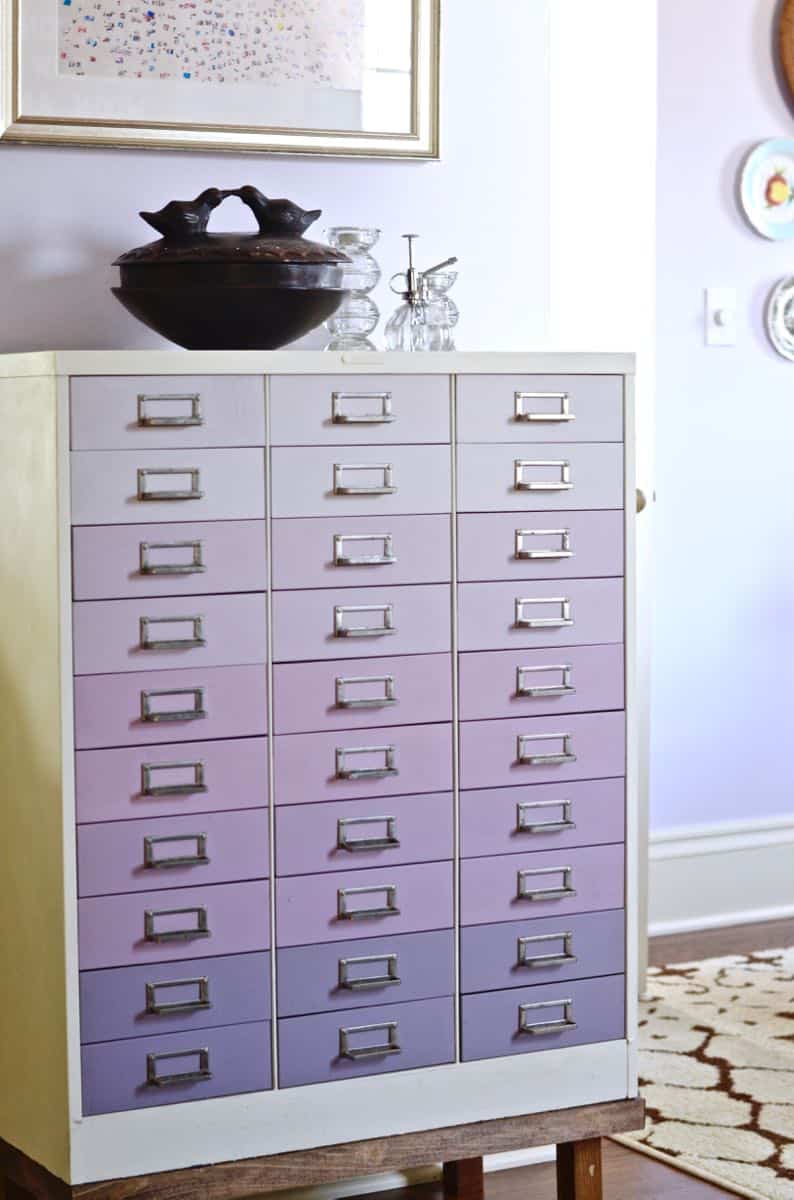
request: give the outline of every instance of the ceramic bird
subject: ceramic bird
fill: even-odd
[[[322,210],[305,210],[288,199],[268,199],[255,187],[247,185],[227,194],[237,195],[252,211],[259,225],[260,233],[266,235],[284,235],[301,236],[307,228],[321,216]]]
[[[184,238],[205,233],[211,213],[221,202],[227,194],[216,188],[208,188],[192,201],[171,201],[164,208],[157,212],[140,212],[140,216],[165,238]]]

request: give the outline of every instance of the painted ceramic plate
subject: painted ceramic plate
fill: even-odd
[[[772,345],[785,358],[794,361],[794,277],[787,277],[779,282],[771,293],[767,304],[766,321],[767,331]]]
[[[794,139],[780,138],[761,143],[750,153],[743,166],[740,183],[741,203],[745,214],[751,225],[762,235],[773,240],[785,240],[794,237]]]

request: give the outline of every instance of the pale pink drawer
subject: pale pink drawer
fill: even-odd
[[[482,720],[490,718],[623,709],[624,703],[624,672],[623,647],[619,644],[570,647],[559,650],[527,650],[466,653],[459,656],[459,700],[461,720]]]
[[[446,376],[348,374],[344,375],[313,375],[273,376],[269,379],[271,439],[274,446],[338,445],[450,442],[450,381]]]
[[[449,651],[451,644],[451,588],[447,585],[423,585],[391,588],[333,589],[277,593],[273,597],[273,657],[276,662],[345,658],[354,659],[382,655],[424,654]]]
[[[73,596],[77,601],[119,598],[265,591],[267,587],[266,532],[265,522],[252,520],[159,525],[87,526],[73,529]]]
[[[623,440],[623,377],[611,375],[461,375],[457,380],[458,438],[464,442],[616,442]]]
[[[267,741],[262,736],[228,740],[120,749],[80,751],[75,757],[77,823],[125,821],[265,807],[268,800]]]
[[[75,743],[77,749],[130,746],[152,743],[179,742],[263,735],[267,729],[267,681],[264,665],[109,675],[83,676],[75,679]]]
[[[621,576],[624,569],[624,519],[622,511],[569,512],[558,520],[541,513],[527,513],[521,516],[511,513],[463,514],[458,520],[458,546],[459,578],[464,581],[522,580]]]
[[[217,520],[263,519],[265,514],[264,453],[263,449],[72,451],[71,456],[72,520],[73,525],[124,524]]]
[[[368,659],[361,664],[345,660],[277,665],[274,669],[274,711],[275,733],[292,733],[391,725],[397,720],[409,724],[450,721],[452,717],[452,661],[449,653]]]
[[[322,801],[450,790],[452,785],[452,727],[449,723],[297,735],[279,735],[275,743],[275,804],[311,804]]]
[[[262,592],[229,596],[208,596],[188,599],[183,597],[83,602],[73,604],[74,670],[76,675],[118,672],[265,663],[267,655],[267,598]]]
[[[548,716],[521,720],[493,720],[462,723],[460,737],[460,771],[461,787],[467,789],[614,777],[625,774],[625,719],[622,711],[579,715]]]
[[[623,640],[624,583],[622,579],[596,579],[591,580],[467,583],[458,587],[459,646],[462,651],[568,646],[617,643]]]
[[[269,823],[267,809],[252,809],[244,811],[93,824],[80,827],[77,835],[78,896],[85,897],[224,883],[240,880],[267,878],[269,874]]]
[[[449,513],[451,509],[451,467],[449,447],[440,445],[382,446],[369,444],[365,446],[342,446],[335,448],[274,448],[271,453],[273,517],[310,517]]]
[[[260,377],[227,375],[220,376],[97,376],[73,377],[70,382],[71,410],[71,447],[76,450],[194,447],[265,446],[265,413],[264,380]]]
[[[273,524],[274,587],[278,589],[331,588],[377,585],[415,584],[445,582],[451,580],[451,525],[449,516],[435,515],[428,516],[352,517],[341,515],[337,517],[276,520]]]
[[[561,443],[549,448],[525,443],[519,444],[461,444],[458,448],[458,507],[460,512],[544,512],[598,509],[621,509],[624,502],[624,451],[621,443],[583,444]]]

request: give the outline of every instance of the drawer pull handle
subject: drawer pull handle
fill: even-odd
[[[573,869],[569,866],[563,867],[525,869],[517,871],[517,900],[544,901],[555,899],[562,899],[575,897],[577,893],[572,884]],[[534,887],[530,880],[557,874],[563,875],[563,881],[561,885],[555,887],[538,889]]]
[[[185,394],[153,396],[140,394],[137,398],[137,422],[140,427],[179,427],[200,426],[204,424],[201,409],[201,397],[197,394]],[[146,406],[167,403],[171,404],[182,403],[190,405],[190,414],[182,415],[158,416],[150,415],[146,410]]]
[[[514,420],[518,422],[531,423],[564,423],[576,420],[575,415],[570,412],[570,396],[568,392],[516,391],[514,395],[515,403]],[[560,412],[539,412],[527,411],[525,402],[540,400],[560,401]]]
[[[169,650],[188,649],[204,647],[207,643],[204,631],[204,618],[201,614],[193,616],[149,617],[140,617],[140,624],[139,645],[141,650]],[[192,637],[172,639],[152,639],[150,635],[150,625],[192,624],[193,632]]]
[[[522,968],[535,969],[543,969],[549,967],[577,964],[577,958],[573,953],[573,934],[570,930],[562,933],[545,934],[528,936],[518,938],[518,949],[517,966]],[[563,940],[563,948],[562,952],[542,954],[533,953],[535,946],[559,940]]]
[[[146,910],[144,914],[144,936],[146,941],[157,943],[163,943],[204,939],[212,936],[208,926],[208,915],[207,908],[203,906],[194,906],[170,910]],[[156,919],[162,917],[184,916],[195,915],[196,925],[187,929],[165,930],[156,930]]]
[[[573,1000],[569,998],[556,1001],[549,1001],[519,1004],[518,1033],[536,1036],[562,1033],[576,1030],[577,1025],[573,1018]],[[546,1021],[531,1021],[529,1014],[561,1007],[564,1011],[564,1016],[558,1020]]]
[[[192,541],[155,543],[143,542],[139,543],[139,570],[142,575],[157,576],[179,576],[205,573],[207,569],[204,560],[204,543],[200,540]],[[192,560],[185,563],[154,563],[150,561],[151,551],[172,550],[186,549],[192,552]]]
[[[337,849],[353,852],[358,852],[383,849],[396,848],[400,846],[400,841],[396,831],[396,818],[392,816],[371,816],[358,818],[339,818],[337,824]],[[385,833],[380,836],[350,839],[347,834],[351,826],[371,826],[373,825],[386,825]]]
[[[336,747],[335,752],[335,774],[337,779],[356,780],[379,779],[399,776],[399,770],[396,764],[396,748],[393,744],[385,746],[344,748]],[[383,765],[366,767],[350,767],[346,761],[347,757],[358,755],[384,755]]]
[[[514,624],[517,629],[560,629],[574,626],[574,620],[571,615],[571,600],[566,597],[540,597],[536,598],[516,598]],[[524,610],[529,606],[538,606],[541,605],[560,605],[560,617],[528,617]]]
[[[143,469],[139,468],[137,472],[137,497],[139,501],[160,501],[193,500],[201,499],[204,494],[200,486],[200,468],[155,468]],[[146,483],[149,476],[190,476],[190,488],[186,490],[147,490]]]
[[[570,462],[563,460],[524,460],[516,459],[514,463],[515,472],[514,479],[514,487],[515,491],[540,492],[562,492],[571,490],[573,486],[570,476]],[[560,470],[560,480],[525,480],[524,471],[531,468],[554,468]]]
[[[149,869],[166,869],[180,867],[190,867],[209,864],[211,860],[207,853],[207,845],[208,837],[206,833],[172,836],[144,836],[144,868]],[[180,855],[162,858],[155,857],[155,847],[159,845],[176,844],[184,842],[195,842],[195,853],[188,855]]]
[[[359,1060],[401,1053],[401,1048],[398,1041],[398,1022],[385,1022],[354,1027],[343,1027],[339,1029],[339,1057]],[[350,1045],[350,1038],[355,1035],[359,1035],[380,1032],[385,1033],[388,1041],[384,1044],[369,1045],[354,1047]]]
[[[569,559],[574,556],[571,547],[571,539],[570,530],[566,529],[554,530],[538,530],[516,529],[514,555],[515,560],[546,561],[560,561]],[[560,537],[561,541],[560,550],[548,548],[528,549],[525,545],[525,540],[533,537],[544,538]]]
[[[517,667],[516,696],[527,698],[558,697],[570,696],[576,694],[576,688],[571,684],[572,670],[571,664],[556,664],[547,666]],[[561,683],[557,685],[532,685],[527,683],[527,677],[539,674],[544,674],[558,670],[562,675]]]
[[[397,558],[393,555],[393,538],[390,533],[384,534],[358,534],[334,535],[333,565],[339,567],[348,567],[378,565],[391,565],[397,562]],[[383,549],[381,554],[365,554],[354,556],[345,554],[345,542],[377,542],[382,541]]]
[[[155,723],[184,722],[207,718],[208,714],[205,705],[205,687],[197,687],[196,688],[147,690],[141,692],[141,721]],[[170,696],[193,696],[194,708],[174,711],[153,711],[152,702],[155,698]]]
[[[376,709],[394,706],[398,703],[395,693],[395,678],[390,675],[368,677],[337,677],[335,681],[335,706],[342,709]],[[382,696],[375,696],[353,697],[345,695],[345,688],[370,684],[383,684],[384,692]]]
[[[519,735],[517,739],[517,760],[520,765],[538,766],[555,765],[573,763],[577,762],[577,756],[572,751],[572,735],[567,733],[543,733],[541,734]],[[542,754],[534,754],[530,746],[534,743],[555,740],[562,741],[563,747],[561,752]]]
[[[201,761],[188,761],[184,762],[141,763],[141,794],[147,796],[156,798],[160,797],[199,794],[204,794],[208,792],[208,788],[205,782],[205,764]],[[156,771],[192,770],[194,774],[193,782],[153,785],[152,778]]]
[[[525,833],[540,835],[548,833],[575,830],[577,825],[571,818],[572,804],[570,800],[558,801],[550,801],[518,802],[517,807],[517,816],[516,833]],[[542,810],[557,809],[562,808],[562,815],[560,819],[538,823],[532,820],[532,814]]]
[[[338,964],[338,973],[339,987],[345,989],[354,991],[371,990],[389,986],[399,985],[401,980],[398,974],[398,957],[395,953],[347,958],[340,958]],[[382,975],[370,975],[355,977],[351,977],[350,973],[351,967],[383,963],[386,969],[386,973]]]
[[[156,1054],[147,1054],[147,1084],[156,1087],[164,1087],[213,1079],[209,1063],[209,1051],[207,1047],[198,1049]],[[162,1075],[158,1074],[157,1067],[159,1062],[190,1058],[198,1057],[198,1067],[190,1071]]]
[[[392,464],[334,464],[333,489],[333,494],[341,496],[359,495],[366,496],[388,495],[395,494],[398,490],[393,481],[394,472]],[[344,483],[344,472],[383,472],[383,485],[352,486]]]
[[[398,633],[394,623],[394,606],[390,603],[378,605],[334,606],[334,630],[333,637],[338,638],[371,638],[392,635]],[[344,623],[346,615],[355,613],[382,613],[382,624],[376,625],[363,625],[349,626]]]
[[[399,915],[400,911],[397,901],[397,889],[396,885],[354,887],[337,890],[337,917],[341,920],[366,920]],[[386,904],[367,908],[349,908],[349,897],[383,895]]]
[[[392,406],[392,392],[332,392],[332,423],[337,424],[355,425],[370,424],[386,424],[393,423],[396,419]],[[371,400],[380,404],[380,411],[357,414],[343,411],[343,402],[354,400]]]
[[[146,1013],[153,1015],[165,1015],[196,1012],[208,1010],[212,1008],[209,992],[209,981],[207,977],[194,978],[151,983],[146,983]],[[157,991],[162,991],[189,987],[196,987],[198,991],[196,999],[188,1001],[170,1002],[162,1002],[158,1000]]]

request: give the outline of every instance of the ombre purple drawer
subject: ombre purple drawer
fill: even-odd
[[[283,878],[276,882],[276,918],[278,947],[319,944],[375,936],[450,928],[453,923],[453,863],[443,862],[426,864]]]
[[[304,735],[279,735],[275,742],[275,804],[312,804],[323,801],[446,791],[452,788],[452,725],[439,724],[345,731]]]
[[[269,875],[269,822],[267,809],[251,809],[241,811],[82,825],[77,834],[78,896],[85,897],[213,884],[264,878]]]
[[[465,994],[545,984],[557,984],[573,979],[584,979],[624,972],[625,963],[625,913],[619,909],[573,916],[465,927],[461,932],[461,988]]]
[[[615,442],[623,439],[623,377],[614,375],[460,375],[457,380],[458,438],[464,442]]]
[[[262,520],[265,515],[264,451],[260,449],[158,450],[72,451],[71,459],[72,524],[77,525],[105,525],[218,520]]]
[[[532,513],[574,510],[622,508],[624,483],[623,446],[617,443],[589,444],[557,444],[552,447],[525,442],[521,444],[462,444],[458,446],[458,508],[461,513],[514,512]]]
[[[82,972],[80,976],[81,1039],[83,1043],[103,1042],[266,1020],[271,1017],[270,953],[262,952],[214,958]]]
[[[286,948],[278,951],[278,1010],[281,1017],[367,1006],[377,1003],[393,1003],[453,995],[455,990],[454,931],[450,929],[356,940],[344,943]]]
[[[393,1004],[283,1019],[278,1022],[280,1087],[292,1087],[438,1065],[454,1061],[454,999],[446,997],[401,1004]]]
[[[83,1114],[87,1116],[269,1090],[272,1086],[270,1021],[95,1044],[82,1047]],[[161,1079],[160,1083],[149,1081],[151,1077]]]
[[[622,579],[592,579],[587,580],[480,583],[461,584],[458,589],[459,643],[461,651],[500,649],[571,646],[622,642],[623,636],[623,602],[624,584]]]
[[[306,446],[446,442],[450,442],[450,386],[448,377],[429,375],[346,375],[273,376],[269,379],[271,438],[273,446]]]
[[[348,660],[277,665],[274,670],[274,721],[277,734],[389,725],[400,719],[413,724],[450,721],[452,717],[452,663],[449,653],[368,659],[362,663],[352,663]]]
[[[462,1058],[468,1061],[623,1039],[625,1035],[625,980],[623,974],[600,978],[464,996],[462,1000]]]
[[[625,834],[625,780],[617,778],[570,783],[484,790],[464,791],[460,799],[460,822],[461,856],[467,858],[623,842]]]
[[[624,705],[624,665],[622,644],[568,647],[555,649],[463,653],[459,658],[459,688],[460,718],[465,720],[621,709]]]
[[[266,880],[83,899],[78,902],[80,970],[89,970],[147,962],[171,961],[259,951],[269,949],[269,888]]]
[[[462,723],[460,734],[460,788],[469,789],[616,777],[625,774],[625,719],[622,711],[581,715]]]
[[[476,925],[549,916],[621,908],[624,902],[624,848],[622,844],[492,857],[467,859],[461,863],[461,924]]]
[[[227,376],[97,376],[73,377],[70,382],[71,418],[71,447],[76,450],[189,447],[265,446],[265,399],[263,378],[254,376]]]
[[[116,600],[73,604],[74,668],[76,676],[118,672],[265,663],[267,655],[267,597],[260,593],[242,595]]]
[[[441,515],[417,516],[397,516],[383,517],[350,517],[341,514],[335,517],[275,520],[273,526],[274,588],[279,589],[330,588],[447,582],[451,579],[451,538],[450,517]]]
[[[550,519],[548,514],[528,512],[519,516],[513,513],[466,513],[458,518],[458,546],[459,578],[464,581],[522,580],[621,576],[624,570],[624,517],[619,509],[587,512],[570,512],[560,519]]]
[[[143,748],[81,751],[76,754],[76,813],[78,823],[159,818],[265,807],[268,801],[267,743],[265,738],[237,738],[225,741],[155,746]]]
[[[83,676],[75,680],[75,740],[77,749],[131,746],[151,743],[184,742],[218,738],[257,736],[265,733],[267,728],[267,683],[264,665],[256,665],[111,675]]]
[[[232,521],[154,525],[88,526],[73,529],[73,594],[76,601],[122,598],[265,591],[267,587],[266,530],[264,521]]]
[[[453,809],[451,792],[426,795],[381,798],[310,805],[280,806],[276,816],[276,869],[279,876],[295,875],[446,860],[453,856]]]

